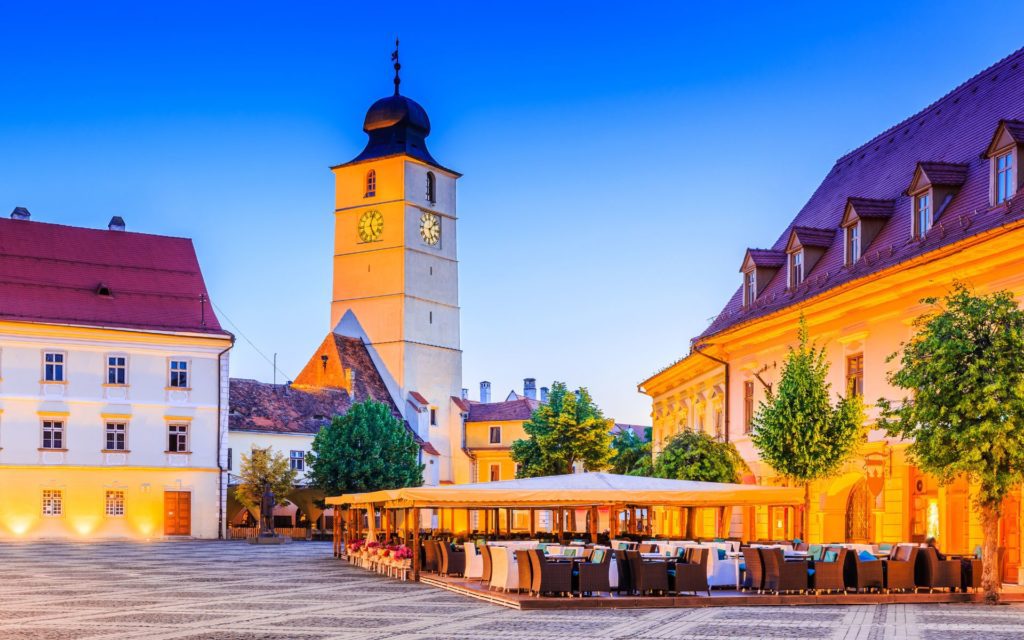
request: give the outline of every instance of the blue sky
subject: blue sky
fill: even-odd
[[[738,285],[738,269],[745,247],[770,245],[840,155],[922,108],[972,75],[1023,45],[1024,3],[867,2],[828,7],[818,3],[680,3],[646,6],[533,3],[396,3],[179,3],[1,4],[0,16],[0,211],[26,205],[38,220],[102,228],[112,215],[122,215],[131,230],[193,237],[222,323],[277,358],[284,376],[294,376],[328,330],[333,182],[328,167],[357,155],[366,140],[360,126],[368,105],[391,91],[390,51],[396,34],[402,38],[403,92],[424,105],[432,119],[431,152],[440,162],[466,174],[459,184],[459,242],[464,382],[475,399],[479,380],[492,380],[496,396],[521,386],[522,377],[588,386],[610,417],[649,425],[649,404],[635,384],[681,355]],[[233,354],[232,375],[271,380],[271,366],[241,336]]]

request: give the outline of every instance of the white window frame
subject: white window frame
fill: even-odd
[[[1016,190],[1016,184],[1017,164],[1013,147],[1002,153],[996,154],[992,159],[993,183],[993,205],[999,205],[1014,197]],[[1000,188],[1005,180],[1006,191],[1001,198]],[[1008,165],[1004,168],[1000,168],[1000,163],[1003,159],[1007,160]]]
[[[166,430],[167,438],[167,453],[190,453],[190,426],[188,423],[174,422],[169,422]],[[173,449],[171,446],[171,435],[176,436],[176,443]],[[182,441],[181,436],[184,436],[184,448],[182,448]]]
[[[804,272],[804,250],[800,249],[789,254],[788,267],[790,288],[796,288],[803,282],[806,274]]]
[[[45,418],[41,421],[40,428],[40,449],[44,450],[61,451],[67,449],[66,430],[66,423],[63,419],[51,418]],[[60,442],[60,446],[53,446],[55,434],[59,436]],[[50,436],[50,446],[46,446],[46,438],[48,432]]]
[[[933,191],[930,189],[917,194],[913,198],[913,213],[912,218],[913,230],[913,237],[917,239],[924,238],[933,225],[933,208],[934,204]],[[925,215],[922,221],[922,210]],[[922,202],[925,204],[922,209]]]
[[[859,221],[846,227],[844,237],[844,254],[846,266],[853,266],[860,258],[863,251],[862,242],[861,225]]]
[[[42,362],[41,381],[46,384],[63,384],[67,382],[67,352],[56,350],[45,350],[42,354]],[[48,367],[52,367],[52,378],[48,374]],[[47,363],[47,358],[53,356],[53,361]],[[59,371],[59,378],[56,376]]]
[[[109,353],[104,356],[105,366],[104,386],[127,386],[129,382],[129,376],[128,367],[129,359],[127,354],[121,353]],[[123,382],[111,382],[111,373],[121,370]],[[122,359],[123,364],[112,364],[110,360],[115,358]]]
[[[62,517],[64,513],[63,510],[63,491],[60,489],[43,489],[41,497],[41,515],[44,517]]]
[[[107,489],[105,492],[105,517],[121,518],[125,516],[125,510],[126,492],[122,489]]]
[[[167,385],[168,389],[179,390],[191,390],[192,374],[191,360],[188,358],[176,357],[172,357],[167,359]],[[185,367],[174,368],[174,364],[181,364],[183,363]],[[184,384],[181,384],[181,374],[184,374]],[[175,376],[176,372],[179,375]],[[176,380],[178,384],[175,384]]]
[[[493,425],[489,427],[489,444],[501,444],[502,438],[502,429],[500,425]],[[497,439],[496,441],[493,434],[497,433]]]
[[[756,300],[757,292],[756,268],[751,270],[743,274],[743,302],[744,306],[749,306]]]
[[[123,420],[105,420],[104,425],[104,451],[115,452],[128,452],[128,422]],[[120,427],[120,432],[122,443],[121,448],[114,447],[110,447],[111,439],[112,434],[116,441],[117,427]]]
[[[305,471],[305,452],[301,450],[290,450],[289,455],[289,468],[296,471]],[[300,454],[297,457],[296,454]]]
[[[376,197],[377,178],[375,169],[371,169],[364,175],[364,198]]]

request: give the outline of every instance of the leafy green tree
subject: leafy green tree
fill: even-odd
[[[310,452],[307,456],[307,477],[310,483],[330,496],[346,493],[402,488],[422,485],[423,465],[419,463],[419,447],[402,422],[393,415],[388,405],[371,400],[354,404],[344,416],[337,416],[315,436]]]
[[[879,425],[891,435],[913,440],[908,449],[911,458],[923,470],[948,483],[964,475],[978,488],[975,504],[981,518],[984,538],[982,587],[988,602],[998,603],[997,557],[998,525],[1003,501],[1010,490],[1024,482],[1024,314],[1009,291],[977,296],[962,283],[955,283],[949,295],[941,302],[936,297],[923,300],[936,308],[915,320],[915,335],[904,345],[899,369],[888,375],[892,386],[911,392],[897,404],[882,398]]]
[[[287,501],[287,495],[294,487],[297,471],[291,468],[288,458],[280,451],[272,453],[271,447],[262,448],[253,447],[248,455],[244,451],[241,455],[240,481],[235,490],[235,495],[241,504],[252,512],[259,512],[264,494],[268,486],[273,493],[277,505],[284,505]]]
[[[833,476],[854,453],[864,434],[862,401],[855,395],[840,396],[834,406],[831,399],[831,386],[827,381],[829,366],[824,350],[809,342],[806,321],[801,317],[798,333],[799,346],[789,349],[776,392],[769,388],[765,402],[761,403],[754,417],[751,438],[761,457],[783,477],[804,485],[802,536],[807,537],[809,529],[810,487],[812,482]]]
[[[738,481],[743,470],[747,468],[735,447],[732,443],[721,442],[704,432],[685,430],[670,438],[654,463],[654,477],[671,479],[729,483]]]
[[[564,383],[555,381],[552,386],[547,403],[539,406],[523,426],[528,438],[512,442],[512,459],[520,465],[516,476],[521,478],[572,473],[574,463],[580,462],[587,471],[605,470],[612,456],[610,431],[614,421],[605,418],[586,389],[582,388],[574,392],[568,390]]]
[[[631,429],[624,429],[613,437],[611,444],[614,453],[610,461],[612,473],[624,475],[649,476],[653,475],[653,468],[651,444],[651,430],[648,426],[646,430],[646,438],[641,438]]]

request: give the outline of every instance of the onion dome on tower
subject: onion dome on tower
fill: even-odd
[[[396,49],[392,56],[395,71],[394,86],[394,95],[380,99],[371,106],[365,117],[363,129],[369,136],[369,140],[363,151],[350,162],[356,162],[399,154],[405,154],[427,163],[439,166],[427,149],[425,139],[430,134],[430,121],[424,108],[413,100],[400,94],[399,90],[400,80],[399,73],[401,66],[398,59],[398,43],[396,39]]]

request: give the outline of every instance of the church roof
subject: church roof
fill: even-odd
[[[749,306],[743,306],[742,288],[738,288],[708,328],[696,339],[701,340],[814,297],[833,288],[968,238],[1024,219],[1024,198],[1014,198],[1005,206],[989,206],[989,160],[983,156],[1000,121],[1024,121],[1024,51],[1022,48],[958,87],[932,105],[838,159],[809,200],[782,231],[770,249],[783,251],[794,228],[838,229],[850,197],[894,202],[890,218],[862,253],[863,257],[851,268],[845,267],[843,242],[833,241],[796,290],[788,290],[785,272],[778,272]],[[929,233],[922,242],[908,242],[912,227],[910,197],[905,192],[920,164],[924,165],[932,179],[961,186],[935,223],[938,233]]]
[[[122,231],[93,229],[18,219],[0,219],[0,319],[17,321],[144,330],[231,335],[222,329],[212,307],[192,241],[188,239]],[[28,212],[20,208],[12,215],[29,216]]]

